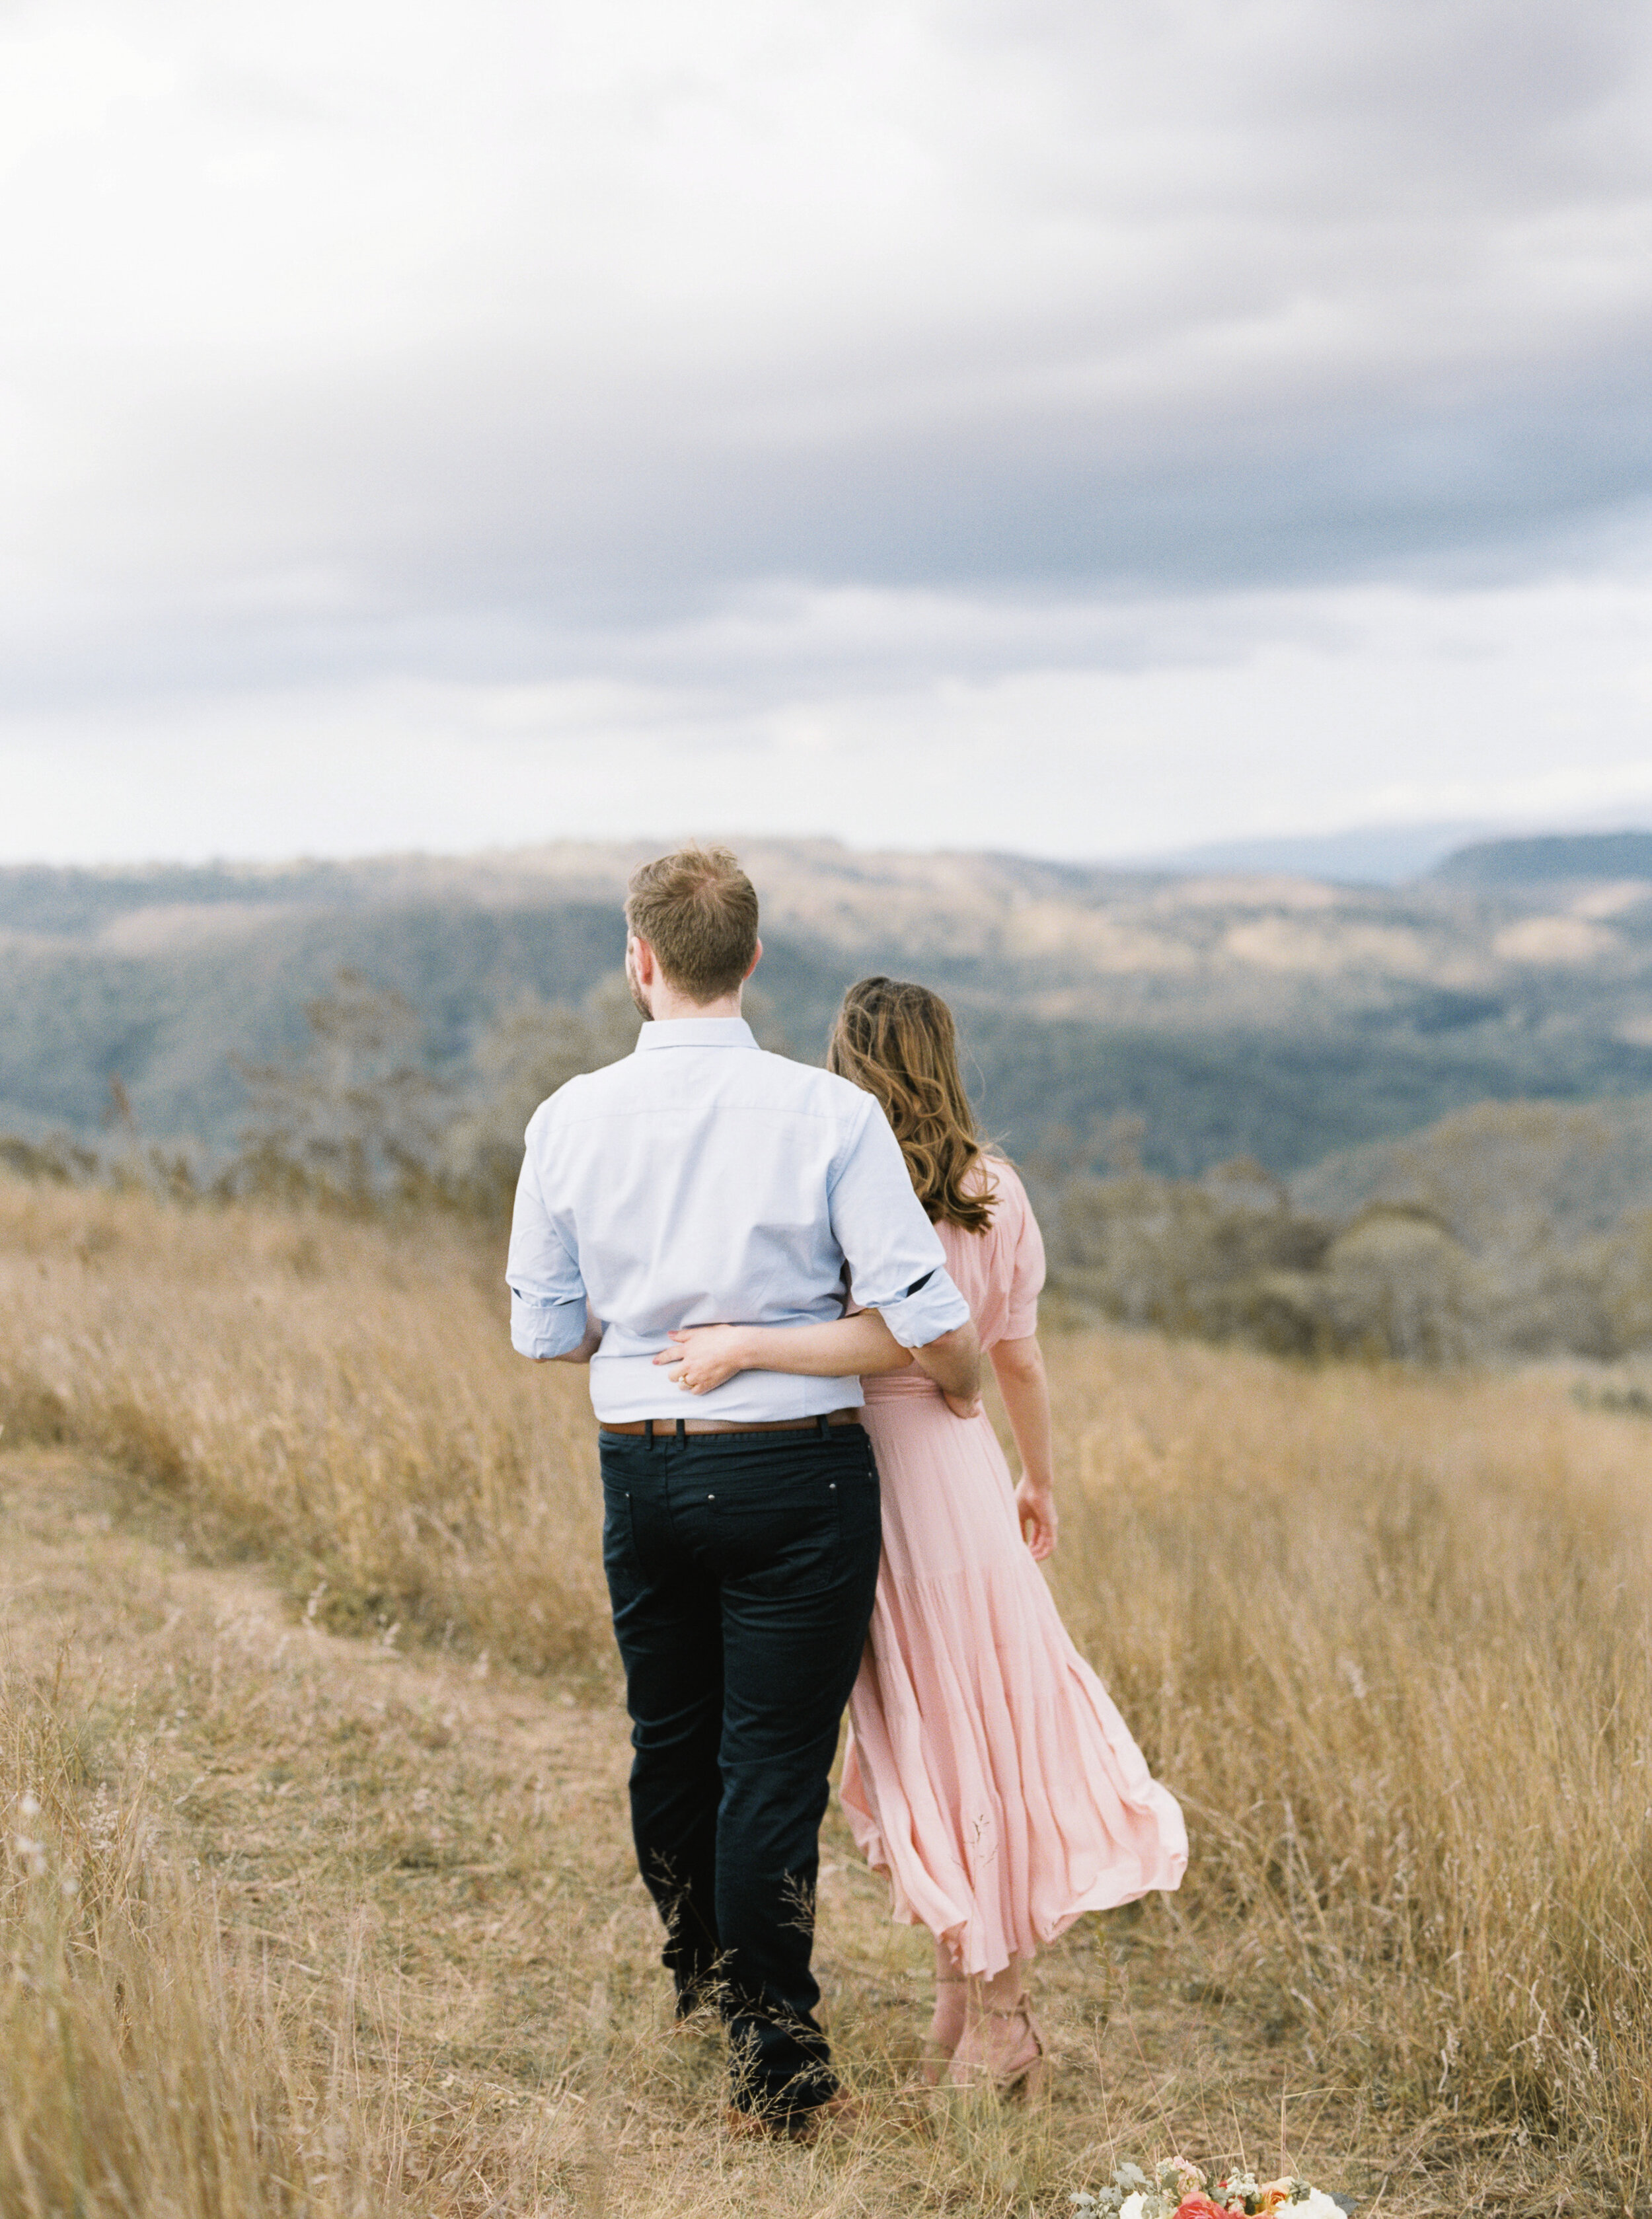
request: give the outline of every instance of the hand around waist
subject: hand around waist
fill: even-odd
[[[667,1367],[670,1383],[692,1395],[708,1394],[742,1371],[753,1368],[752,1353],[742,1327],[726,1325],[708,1325],[676,1331],[669,1334],[670,1346],[653,1358],[654,1365]]]

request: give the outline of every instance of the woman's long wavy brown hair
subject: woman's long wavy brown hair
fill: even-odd
[[[826,1057],[829,1069],[873,1094],[883,1107],[904,1153],[914,1188],[931,1220],[942,1220],[978,1234],[989,1228],[995,1197],[991,1184],[970,1176],[987,1155],[960,1072],[954,1022],[948,1005],[922,985],[878,976],[863,979],[847,991],[834,1023]]]

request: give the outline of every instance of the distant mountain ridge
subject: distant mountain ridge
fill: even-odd
[[[1213,872],[1299,875],[1357,886],[1394,886],[1422,875],[1469,842],[1489,837],[1492,828],[1470,822],[1357,827],[1325,834],[1266,836],[1208,843],[1140,857],[1140,867],[1183,875]]]
[[[1456,849],[1433,866],[1427,876],[1438,885],[1491,891],[1518,887],[1543,888],[1554,884],[1644,880],[1652,886],[1652,831],[1628,830],[1608,832],[1555,835],[1479,842]]]
[[[1399,1137],[1482,1099],[1580,1101],[1652,1092],[1652,833],[1478,842],[1400,886],[1353,886],[1293,872],[1129,870],[999,854],[864,852],[827,840],[738,842],[762,895],[767,954],[760,978],[774,1022],[799,1055],[817,1055],[842,987],[872,970],[924,977],[956,1006],[984,1122],[1018,1153],[1056,1150],[1080,1166],[1105,1167],[1122,1128],[1140,1122],[1146,1164],[1184,1178],[1243,1153],[1289,1177],[1336,1152]],[[34,1137],[57,1128],[96,1142],[110,1105],[124,1100],[146,1137],[231,1147],[245,1111],[238,1065],[296,1053],[306,1039],[305,1004],[326,994],[341,967],[406,998],[433,1079],[456,1100],[480,1085],[479,1046],[523,997],[576,1004],[621,965],[620,899],[628,870],[661,840],[562,843],[479,855],[111,870],[0,869],[0,1129]]]

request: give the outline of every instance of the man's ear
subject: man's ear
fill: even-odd
[[[763,952],[762,942],[759,938],[755,943],[753,959],[745,973],[742,984],[750,979],[761,960]]]
[[[657,961],[650,943],[640,935],[631,935],[629,942],[629,949],[639,983],[646,986],[653,985],[658,977]]]

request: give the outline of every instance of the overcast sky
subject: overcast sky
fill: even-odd
[[[1362,823],[1652,820],[1652,11],[1633,0],[653,0],[0,1],[0,856],[78,859],[444,848],[694,827],[1098,855]]]

